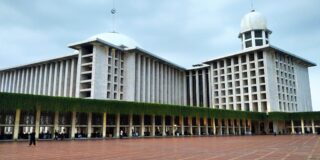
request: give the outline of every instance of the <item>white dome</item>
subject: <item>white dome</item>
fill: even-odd
[[[110,32],[106,33],[103,33],[95,35],[89,38],[88,40],[91,40],[100,39],[107,42],[119,47],[121,46],[125,46],[126,48],[130,48],[130,49],[138,47],[141,48],[139,44],[134,40],[126,35],[115,32]]]
[[[265,17],[261,14],[259,12],[255,12],[253,9],[253,11],[247,14],[242,18],[241,22],[241,26],[240,33],[243,33],[250,30],[267,30],[267,21]]]

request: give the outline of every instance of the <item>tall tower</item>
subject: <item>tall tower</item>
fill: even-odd
[[[242,49],[244,50],[249,49],[255,47],[263,46],[269,44],[269,37],[272,32],[267,28],[267,23],[266,19],[263,15],[258,12],[257,13],[254,9],[252,11],[244,16],[241,21],[241,25],[240,29],[239,38],[241,39]]]

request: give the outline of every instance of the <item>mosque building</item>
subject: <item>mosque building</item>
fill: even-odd
[[[73,54],[28,64],[0,70],[0,95],[37,95],[54,98],[59,97],[68,97],[74,99],[120,102],[135,102],[143,104],[154,104],[170,106],[191,106],[195,108],[204,108],[245,113],[259,113],[267,115],[274,113],[312,113],[312,107],[308,68],[317,65],[312,62],[270,44],[272,31],[267,27],[267,21],[263,15],[253,10],[244,16],[241,22],[240,32],[238,36],[241,42],[241,50],[222,57],[207,60],[188,69],[184,68],[143,49],[141,45],[131,38],[121,33],[111,32],[98,34],[81,41],[73,43],[67,46],[75,50]],[[0,103],[0,139],[25,139],[30,131],[35,130],[37,139],[51,139],[54,132],[64,133],[65,138],[119,137],[120,129],[129,137],[136,135],[143,136],[212,135],[233,134],[231,135],[282,133],[316,133],[320,130],[320,114],[314,112],[319,118],[306,120],[302,118],[287,120],[255,120],[248,118],[226,118],[169,115],[148,114],[130,114],[99,112],[82,112],[72,111],[68,112],[32,110],[27,110],[22,107],[12,110],[8,109]]]

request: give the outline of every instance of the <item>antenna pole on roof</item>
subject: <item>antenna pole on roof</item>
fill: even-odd
[[[253,0],[251,0],[251,12],[254,12],[255,11],[254,8]]]
[[[112,26],[113,24],[112,28],[113,26],[112,30],[114,31],[111,32],[116,32],[115,29],[115,22],[116,16],[115,18],[116,14],[115,16],[116,12],[115,5],[115,0],[113,0],[113,8],[111,10],[112,18],[113,19],[112,22],[113,20],[112,24],[113,22]]]

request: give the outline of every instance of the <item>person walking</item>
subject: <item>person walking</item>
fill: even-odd
[[[120,130],[120,139],[124,138],[123,137],[123,130]]]
[[[120,130],[120,139],[124,138],[123,137],[123,130]]]
[[[55,130],[54,136],[54,140],[58,140],[59,134],[57,130]]]
[[[30,147],[33,143],[34,147],[36,144],[35,132],[33,130],[31,134],[30,132],[30,140],[29,145]]]

